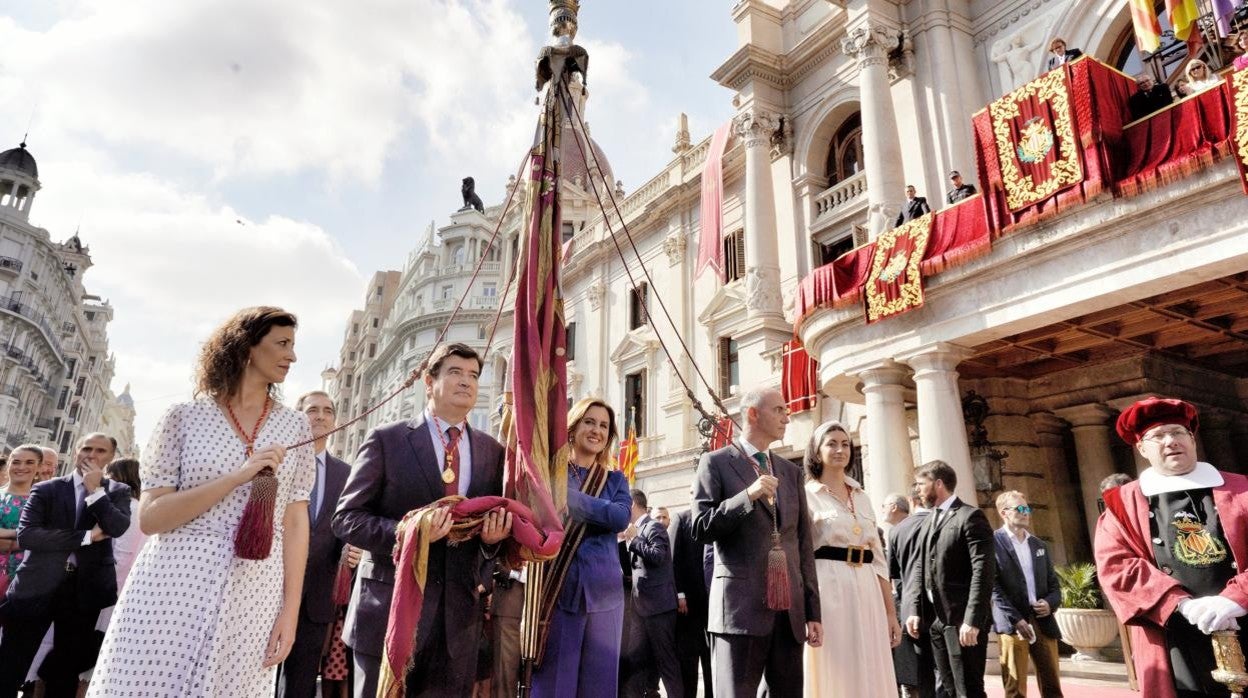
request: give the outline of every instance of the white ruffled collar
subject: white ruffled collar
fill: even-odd
[[[1183,475],[1163,475],[1152,467],[1145,469],[1140,475],[1139,480],[1141,493],[1148,498],[1163,493],[1216,487],[1223,484],[1224,480],[1220,472],[1211,464],[1204,462],[1198,462],[1192,471]]]

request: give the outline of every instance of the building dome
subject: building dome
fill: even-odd
[[[127,382],[122,394],[117,397],[117,403],[122,406],[134,409],[134,401],[130,393],[130,384]]]
[[[590,169],[583,154],[586,139],[575,132],[571,124],[565,123],[561,135],[560,148],[562,157],[561,166],[561,176],[568,181],[581,177],[586,189],[592,192],[588,183],[588,174]],[[609,184],[615,181],[612,169],[603,149],[593,138],[589,136],[588,141],[592,154],[591,161],[595,163],[601,171],[604,180]],[[605,200],[607,193],[600,191]]]
[[[26,148],[26,143],[22,142],[18,148],[10,149],[0,153],[0,170],[7,169],[14,170],[35,179],[39,178],[36,161]]]

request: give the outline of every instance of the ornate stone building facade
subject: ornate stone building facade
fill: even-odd
[[[700,189],[710,143],[678,131],[672,160],[613,207],[606,159],[565,167],[564,311],[569,325],[569,394],[599,396],[637,417],[641,447],[638,482],[656,504],[684,506],[702,439],[678,371],[708,406],[699,371],[736,414],[740,388],[781,381],[782,345],[798,333],[819,366],[820,405],[795,416],[780,452],[798,460],[815,425],[833,417],[850,425],[873,502],[908,488],[916,465],[937,458],[957,468],[962,498],[986,504],[1001,489],[1022,489],[1037,507],[1036,526],[1060,560],[1088,558],[1100,479],[1113,472],[1135,473],[1141,464],[1112,434],[1112,420],[1121,408],[1142,395],[1163,394],[1194,400],[1202,409],[1201,453],[1219,466],[1237,469],[1248,456],[1248,305],[1248,203],[1229,159],[1131,198],[1103,198],[994,242],[991,253],[929,279],[922,309],[867,325],[860,306],[818,309],[797,320],[793,294],[802,278],[892,226],[909,183],[940,209],[950,169],[976,182],[971,117],[996,96],[1038,75],[1054,36],[1121,70],[1137,70],[1128,8],[1085,0],[940,0],[896,3],[879,0],[740,0],[730,9],[740,46],[711,76],[730,91],[735,113],[723,161],[722,231],[727,281],[694,273],[700,230]],[[482,406],[499,404],[511,337],[507,312],[491,351],[492,380],[482,381]],[[510,269],[520,225],[518,205],[503,220],[502,270]],[[377,386],[393,386],[412,360],[396,348],[375,379]],[[640,254],[619,258],[612,237],[625,222]],[[693,356],[676,355],[674,372],[660,347],[660,337],[675,350],[683,339]],[[639,295],[656,318],[657,334],[639,311]],[[407,323],[423,322],[421,312],[409,305]],[[564,158],[578,153],[565,135]]]
[[[109,351],[107,328],[114,314],[111,305],[86,291],[82,279],[92,264],[89,247],[84,246],[76,233],[63,243],[53,242],[48,231],[30,224],[30,212],[41,185],[36,161],[24,145],[0,153],[0,349],[0,439],[6,450],[26,440],[52,446],[62,454],[61,463],[70,462],[69,456],[79,436],[101,428],[106,404],[113,396],[109,388],[114,372],[114,360]]]

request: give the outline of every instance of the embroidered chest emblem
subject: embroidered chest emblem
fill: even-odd
[[[1203,524],[1191,512],[1181,511],[1174,514],[1172,524],[1176,531],[1174,554],[1179,561],[1191,567],[1208,567],[1227,560],[1227,552],[1223,544],[1212,536]]]
[[[1054,142],[1053,132],[1040,117],[1034,117],[1023,124],[1016,149],[1019,160],[1025,163],[1034,163],[1042,161],[1053,148]]]

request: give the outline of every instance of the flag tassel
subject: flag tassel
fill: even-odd
[[[768,554],[767,563],[767,604],[769,609],[776,611],[788,610],[791,604],[790,583],[788,572],[787,557],[780,543],[780,536],[778,530],[772,530],[773,545]]]
[[[235,539],[235,555],[241,559],[260,560],[268,558],[271,552],[274,533],[274,517],[278,484],[277,479],[271,470],[265,469],[252,480],[252,487]]]

